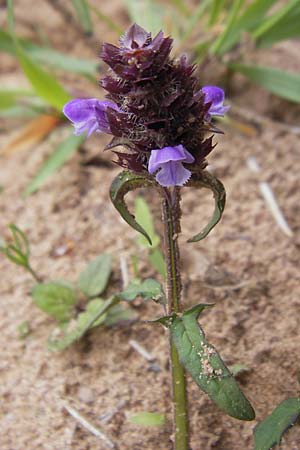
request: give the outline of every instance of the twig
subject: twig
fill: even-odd
[[[65,409],[74,419],[78,421],[80,425],[91,433],[95,436],[104,441],[109,449],[117,449],[117,445],[113,442],[101,431],[89,422],[87,419],[80,415],[78,411],[77,411],[72,407],[66,404],[63,405]]]
[[[153,362],[157,359],[151,354],[143,347],[136,341],[131,339],[129,342],[129,343],[133,349],[137,351],[141,356],[149,362]]]
[[[262,194],[266,202],[267,206],[274,218],[277,224],[284,234],[289,237],[293,237],[293,233],[282,212],[278,204],[274,194],[271,188],[267,182],[260,182],[259,185]],[[254,156],[247,159],[247,164],[250,170],[257,174],[261,173],[261,169]]]
[[[123,289],[124,289],[128,286],[129,282],[129,278],[128,269],[127,259],[125,255],[121,255],[120,258],[120,268],[121,272]]]

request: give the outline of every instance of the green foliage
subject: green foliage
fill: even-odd
[[[280,403],[267,418],[257,425],[254,431],[255,445],[254,450],[271,450],[277,443],[279,446],[283,435],[291,426],[293,426],[300,415],[300,398],[290,398]]]
[[[26,187],[25,194],[27,195],[31,194],[39,189],[49,177],[55,173],[72,155],[78,149],[85,138],[84,136],[76,136],[72,134],[72,135],[62,142],[58,147],[50,156],[45,162],[39,170],[27,188]]]
[[[60,84],[56,78],[52,75],[33,62],[23,49],[21,43],[19,42],[14,29],[14,21],[13,2],[12,0],[8,0],[7,4],[8,6],[8,21],[10,34],[13,40],[17,57],[25,75],[36,93],[48,103],[56,109],[60,111],[64,105],[71,97]]]
[[[77,301],[76,293],[73,287],[61,281],[53,282],[41,283],[34,286],[31,293],[33,301],[40,309],[60,322],[66,322],[72,318],[74,306]]]
[[[242,420],[253,420],[255,416],[254,410],[249,402],[239,388],[237,383],[224,363],[215,348],[210,344],[207,341],[203,331],[197,322],[197,318],[202,311],[209,305],[202,304],[196,306],[185,312],[180,316],[172,317],[170,328],[171,336],[174,342],[178,352],[180,360],[187,371],[189,372],[196,383],[224,412],[233,417]]]
[[[160,283],[155,280],[150,278],[143,281],[138,279],[132,280],[126,288],[120,293],[117,295],[122,299],[127,301],[131,301],[139,296],[146,300],[152,300],[158,303],[165,304],[166,302],[165,295],[162,287]]]
[[[86,34],[92,34],[93,30],[93,27],[90,15],[90,11],[87,2],[84,0],[72,0],[72,3],[74,7],[79,20],[83,29]]]
[[[165,420],[165,415],[161,413],[145,412],[141,412],[131,415],[129,419],[132,424],[143,426],[161,426],[165,424],[166,418]]]
[[[152,244],[151,246],[144,236],[139,236],[138,241],[139,245],[148,249],[148,257],[149,261],[156,270],[165,278],[166,276],[166,267],[164,258],[159,248],[160,243],[160,239],[159,235],[155,231],[154,221],[149,207],[146,201],[141,197],[137,197],[135,203],[135,216],[137,221],[144,229],[147,233],[151,240]]]
[[[48,47],[37,45],[26,39],[16,37],[23,50],[36,64],[43,64],[43,65],[51,68],[82,75],[89,77],[95,76],[99,62],[96,60],[94,61],[83,58],[77,58],[53,49]],[[16,56],[16,48],[14,42],[14,40],[9,33],[4,30],[0,30],[0,51]]]
[[[143,176],[133,173],[129,171],[123,171],[114,179],[111,185],[110,192],[110,197],[112,202],[114,206],[125,221],[134,229],[143,235],[148,241],[151,246],[152,244],[151,239],[146,230],[138,223],[133,215],[129,212],[124,199],[125,195],[129,192],[138,188],[143,187],[149,187],[157,185],[152,179],[148,179]]]
[[[197,177],[193,176],[187,184],[188,186],[192,186],[198,188],[205,188],[209,189],[213,192],[215,201],[215,207],[213,215],[210,221],[201,232],[189,239],[188,242],[197,242],[205,238],[209,233],[221,219],[225,207],[226,197],[226,192],[224,187],[222,183],[215,177],[208,172],[203,171],[203,173]]]
[[[102,254],[89,263],[84,271],[80,274],[78,282],[78,287],[83,293],[89,297],[93,297],[101,295],[105,290],[107,286],[112,269],[112,263],[111,256],[107,254]]]
[[[300,102],[300,75],[287,72],[276,69],[254,65],[232,64],[229,67],[235,71],[240,72],[252,81],[261,86],[268,89],[271,92],[293,102]]]
[[[9,260],[15,264],[23,267],[39,282],[39,278],[32,268],[29,261],[30,253],[30,249],[28,240],[26,234],[18,227],[14,224],[10,224],[8,228],[10,229],[12,236],[12,242],[0,244],[0,252],[4,254]]]

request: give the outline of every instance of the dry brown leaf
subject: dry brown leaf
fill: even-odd
[[[18,132],[0,151],[0,155],[9,155],[16,151],[25,150],[29,150],[32,146],[36,144],[45,138],[62,120],[57,116],[43,114],[34,119],[28,123],[22,128]]]

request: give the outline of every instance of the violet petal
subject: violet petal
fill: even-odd
[[[224,90],[217,86],[205,86],[201,89],[204,94],[206,103],[211,103],[211,105],[209,109],[207,114],[207,118],[210,118],[212,116],[222,116],[228,111],[229,107],[230,106],[224,106],[223,104],[225,99],[225,95]]]

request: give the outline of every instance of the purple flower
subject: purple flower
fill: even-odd
[[[182,163],[193,163],[195,159],[181,144],[173,147],[170,146],[159,149],[155,149],[151,151],[148,167],[148,171],[152,174],[156,172],[156,181],[161,185],[165,187],[176,186],[181,186],[191,177],[191,172],[184,167]]]
[[[65,105],[63,109],[63,112],[68,119],[72,122],[75,128],[75,135],[79,135],[86,131],[88,137],[95,132],[111,133],[110,127],[107,118],[106,112],[108,107],[114,110],[119,110],[116,104],[110,101],[100,101],[94,98],[89,99],[76,99],[72,100]]]
[[[230,107],[228,106],[224,106],[223,104],[225,99],[225,95],[224,90],[217,86],[205,86],[201,89],[204,94],[205,98],[205,103],[211,103],[211,104],[205,118],[210,121],[212,115],[213,116],[222,116],[227,112]]]

